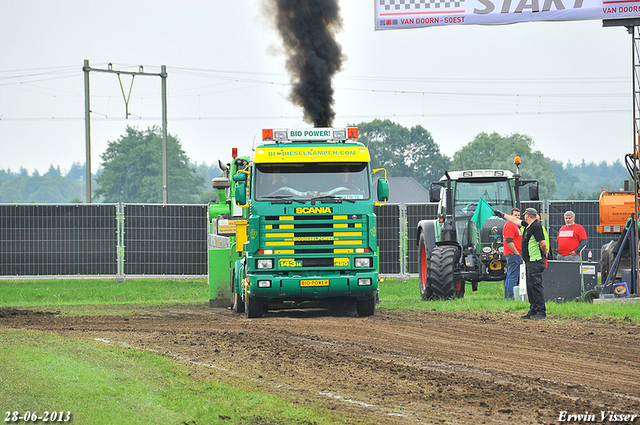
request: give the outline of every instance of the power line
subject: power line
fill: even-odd
[[[338,74],[336,80],[375,82],[433,83],[474,84],[486,83],[497,84],[579,84],[587,83],[594,84],[606,84],[629,83],[630,77],[595,76],[591,77],[550,77],[512,78],[494,77],[490,78],[448,77],[409,77],[387,76],[365,76]],[[177,67],[167,67],[167,71],[176,74],[206,78],[211,78],[242,82],[257,82],[265,84],[283,84],[282,81],[272,81],[274,77],[289,80],[289,75],[285,73],[272,73],[268,72],[189,68]],[[23,78],[45,75],[50,75],[54,73],[73,73],[80,75],[81,70],[76,66],[58,67],[0,71],[0,80]],[[135,68],[141,66],[128,64],[124,67]],[[258,78],[254,77],[266,77],[271,79]]]
[[[491,91],[474,92],[467,90],[400,90],[396,89],[356,87],[348,84],[341,84],[334,87],[335,92],[347,92],[368,93],[372,95],[392,95],[397,98],[405,97],[417,99],[421,97],[424,102],[442,101],[459,102],[462,96],[466,104],[485,105],[499,105],[516,109],[512,111],[464,113],[468,116],[513,116],[530,114],[543,115],[592,114],[599,113],[628,113],[628,109],[615,106],[608,108],[600,103],[603,99],[621,99],[630,96],[626,93],[563,93],[556,91],[549,93],[498,93]],[[169,94],[171,98],[181,98],[215,96],[224,93],[271,86],[290,87],[290,83],[276,80],[288,77],[282,73],[186,68],[170,68],[173,73],[199,78],[216,79],[219,83],[183,89]],[[440,85],[468,83],[481,84],[519,84],[561,84],[565,86],[574,83],[597,85],[628,83],[628,77],[540,78],[441,78],[378,76],[342,76],[335,78],[339,82],[357,82],[393,84],[433,84]],[[44,87],[34,83],[80,77],[81,70],[76,66],[69,66],[8,71],[0,71],[0,87],[12,86],[17,89],[54,98],[71,98],[83,96],[49,86]],[[242,120],[261,119],[254,116],[220,117],[205,116],[184,116],[170,118],[177,121],[218,120]],[[8,117],[5,110],[3,121],[73,121],[83,118],[67,117]],[[392,116],[416,117],[431,116],[448,116],[447,112],[439,114],[416,113],[412,114],[392,114]],[[158,99],[158,95],[135,96],[143,105],[145,98]],[[113,95],[101,95],[93,93],[94,98],[112,99]],[[95,117],[96,120],[121,120],[119,117]],[[587,109],[590,105],[583,102],[592,98],[599,103],[592,102],[595,109]],[[387,114],[353,115],[357,117],[391,115]],[[394,109],[410,106],[398,104],[390,105]],[[539,109],[535,111],[521,112],[520,108]],[[42,92],[59,90],[62,94],[55,94]],[[128,65],[134,70],[140,65]],[[143,119],[156,120],[160,118],[154,117]],[[564,110],[547,110],[551,108],[560,108]],[[264,117],[271,120],[280,117]],[[568,101],[576,99],[581,103]]]
[[[597,110],[579,110],[557,111],[513,111],[491,112],[459,112],[459,111],[447,113],[398,113],[340,114],[341,118],[361,119],[368,118],[393,117],[430,117],[434,118],[441,117],[459,117],[462,115],[466,117],[513,116],[550,115],[577,115],[629,113],[629,109],[599,109]],[[268,116],[201,116],[197,117],[191,116],[171,117],[171,121],[227,121],[250,120],[275,120],[284,119],[289,120],[302,118],[298,115],[290,115],[286,116],[280,115]],[[83,121],[84,117],[39,117],[7,118],[2,117],[0,121]],[[126,121],[130,122],[143,121],[156,121],[161,119],[161,117],[141,117],[138,119],[127,119],[123,117],[106,117],[92,117],[92,121]]]

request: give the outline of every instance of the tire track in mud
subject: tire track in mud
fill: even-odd
[[[640,341],[640,329],[634,324],[552,319],[544,322],[523,322],[506,313],[379,312],[376,316],[365,318],[331,316],[324,312],[268,312],[263,319],[249,320],[228,311],[177,307],[168,310],[148,309],[132,316],[89,316],[73,317],[38,315],[0,315],[0,326],[52,331],[65,335],[105,339],[163,353],[196,367],[217,369],[219,377],[233,380],[239,376],[299,402],[312,401],[364,421],[376,423],[555,423],[561,410],[579,414],[585,411],[615,410],[621,413],[640,413],[640,360],[634,352]]]
[[[448,327],[449,335],[443,335],[442,330],[424,332],[413,325],[409,328],[401,326],[392,329],[376,328],[377,337],[368,332],[364,338],[364,348],[359,348],[369,357],[392,361],[419,367],[465,374],[477,378],[518,386],[525,390],[532,389],[549,392],[573,401],[584,399],[586,394],[593,393],[587,399],[596,406],[605,406],[604,401],[611,404],[611,397],[618,397],[623,406],[627,401],[638,405],[638,359],[627,360],[623,366],[609,362],[597,347],[602,341],[593,342],[580,341],[580,330],[576,335],[572,328],[563,330],[563,323],[544,322],[531,325],[516,321],[512,326],[519,325],[520,330],[504,333],[504,326],[491,324],[491,329],[478,331],[484,326],[465,323]],[[631,354],[638,341],[638,331],[632,327],[632,331],[622,332],[617,343],[610,344],[607,355],[612,347],[614,352]],[[383,354],[376,354],[375,347],[384,346],[384,340],[403,340],[402,352],[392,348]],[[527,341],[518,342],[517,333],[522,333],[524,327],[525,332],[538,332],[530,338],[542,347],[532,351]],[[439,360],[426,361],[404,352],[411,351],[433,356]],[[595,328],[597,333],[606,333],[610,326],[588,323],[587,329]],[[533,367],[522,367],[526,356],[533,358]],[[351,342],[355,334],[353,329],[342,328],[342,332],[349,334]],[[426,341],[431,343],[431,351],[427,354],[425,348],[430,346]],[[466,357],[459,354],[465,352],[475,353]],[[354,351],[353,344],[348,344],[348,350]],[[626,388],[627,392],[619,392],[619,388]],[[590,329],[586,334],[594,335]],[[605,335],[605,342],[611,338]],[[326,333],[336,333],[332,330]]]
[[[582,341],[572,328],[563,329],[563,324],[547,321],[532,329],[527,325],[520,324],[520,328],[513,331],[505,330],[500,323],[488,328],[472,323],[453,324],[448,327],[448,333],[444,334],[441,329],[416,329],[415,327],[395,326],[389,331],[384,326],[376,329],[376,333],[367,333],[364,338],[371,347],[384,346],[386,341],[401,339],[403,343],[401,350],[440,357],[444,359],[456,359],[466,364],[481,362],[500,366],[500,370],[526,370],[527,355],[533,354],[544,359],[544,366],[561,374],[563,367],[554,367],[555,363],[565,366],[571,364],[608,372],[615,377],[618,382],[628,374],[627,380],[622,379],[622,384],[636,385],[638,376],[637,370],[638,360],[633,352],[639,341],[637,329],[622,332],[617,338],[618,343],[613,342],[609,344],[609,336],[595,338],[590,330],[591,341]],[[595,327],[598,333],[609,332],[601,325],[587,324]],[[570,376],[576,376],[577,371],[572,369],[566,372]],[[617,352],[617,356],[613,361],[606,356]],[[354,336],[354,329],[349,329],[350,338]],[[529,348],[537,344],[539,348]]]
[[[580,400],[587,389],[583,386],[574,383],[534,377],[526,374],[509,372],[502,370],[495,370],[491,371],[477,367],[469,366],[465,364],[448,363],[426,360],[401,353],[395,350],[384,353],[371,351],[368,346],[356,348],[352,345],[340,347],[346,352],[357,353],[362,356],[378,361],[391,362],[414,368],[434,371],[451,374],[458,374],[479,380],[518,387],[523,390],[534,389],[540,391],[545,391],[561,397],[566,397],[573,401]],[[313,345],[336,348],[341,344],[339,343],[319,342],[298,336],[300,345]],[[601,393],[595,398],[604,399],[612,395],[634,401],[640,402],[640,397],[617,393]],[[529,378],[533,382],[526,384]],[[605,404],[599,404],[602,408]],[[493,359],[499,360],[498,356]]]

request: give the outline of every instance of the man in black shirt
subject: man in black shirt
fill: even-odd
[[[541,224],[538,219],[538,212],[533,208],[527,208],[524,212],[524,220],[521,220],[511,215],[498,211],[493,211],[496,215],[518,226],[526,226],[523,232],[522,247],[522,256],[526,266],[526,272],[527,276],[526,280],[527,294],[530,304],[529,312],[520,319],[546,319],[546,308],[544,298],[544,290],[542,282],[542,276],[545,266],[545,258],[547,254],[547,248],[544,232]]]

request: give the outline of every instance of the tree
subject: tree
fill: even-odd
[[[84,163],[82,164],[76,161],[72,165],[68,173],[67,171],[66,177],[71,180],[76,182],[83,181],[86,177],[86,167]]]
[[[618,160],[610,165],[603,161],[597,164],[592,162],[587,164],[583,159],[580,165],[575,165],[569,162],[561,175],[556,173],[559,188],[557,196],[561,199],[598,199],[602,190],[615,191],[623,190],[625,180],[630,180],[631,176],[625,166]]]
[[[18,175],[12,175],[11,178],[4,178],[0,172],[0,202],[39,202],[60,203],[69,202],[78,195],[80,188],[77,184],[54,172],[52,175],[47,175],[41,176],[35,173],[31,176],[22,174]],[[5,177],[12,174],[5,173]]]
[[[94,196],[103,198],[105,202],[120,202],[161,203],[163,196],[162,155],[162,136],[159,128],[155,126],[144,131],[128,126],[124,135],[117,141],[109,142],[107,150],[101,155],[103,171],[95,180],[100,188],[94,191]],[[169,202],[175,203],[193,203],[198,201],[198,196],[202,190],[205,183],[196,173],[195,167],[191,166],[187,157],[176,137],[168,135],[167,141]]]
[[[196,168],[196,173],[207,182],[207,183],[203,191],[200,195],[198,204],[199,203],[207,204],[210,201],[217,201],[218,197],[218,190],[212,188],[211,183],[212,179],[216,177],[221,176],[222,173],[218,165],[207,165],[206,163],[198,164],[197,161],[194,165]]]
[[[563,165],[561,161],[555,160],[550,160],[550,165],[556,179],[557,189],[557,199],[576,199],[574,198],[566,198],[572,189],[579,181],[578,177],[574,176],[567,172]]]
[[[520,156],[522,163],[520,171],[524,179],[534,179],[539,181],[541,199],[550,199],[554,197],[557,190],[556,179],[549,160],[539,151],[531,150],[534,143],[530,136],[515,133],[509,136],[503,137],[496,133],[489,134],[482,132],[476,136],[474,140],[455,153],[453,159],[453,168],[457,170],[474,169],[503,169],[515,171],[514,158]]]
[[[50,165],[50,167],[48,171],[43,175],[44,177],[51,176],[61,176],[61,171],[59,165],[57,168],[52,165]]]
[[[430,133],[422,127],[418,126],[408,129],[389,120],[382,121],[377,119],[369,123],[361,123],[353,126],[359,127],[359,140],[369,147],[372,168],[385,168],[391,177],[411,177],[427,188],[432,181],[437,181],[450,166],[450,158],[440,153],[439,147],[434,141]]]

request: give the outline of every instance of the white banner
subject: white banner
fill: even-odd
[[[376,12],[375,30],[410,28],[446,25],[483,24],[506,24],[535,21],[561,21],[639,17],[640,13],[640,0],[465,0],[374,0]]]

